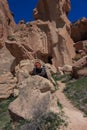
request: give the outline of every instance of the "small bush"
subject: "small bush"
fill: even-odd
[[[60,109],[63,109],[63,107],[59,100],[57,100],[57,104]]]
[[[52,76],[55,81],[55,82],[61,80],[65,77],[66,77],[66,75],[62,75],[54,74]]]
[[[37,130],[42,130],[44,127],[44,130],[57,130],[55,129],[60,128],[61,125],[64,125],[62,124],[66,122],[64,120],[59,117],[61,116],[58,116],[58,114],[51,112],[46,115],[43,115],[40,122],[40,125]]]
[[[66,83],[71,80],[72,76],[71,78],[71,75],[67,74],[61,75],[53,74],[52,76],[55,81],[56,82],[61,80],[62,82]]]

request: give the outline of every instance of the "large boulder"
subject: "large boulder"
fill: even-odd
[[[34,89],[29,88],[29,86],[25,86],[27,87],[21,88],[19,97],[15,100],[9,105],[9,111],[12,118],[12,119],[17,121],[17,120],[21,119],[25,119],[30,120],[36,118],[37,118],[42,114],[47,112],[50,105],[50,103],[51,97],[50,92],[45,93],[41,93],[38,89],[36,90],[32,90]]]
[[[43,93],[44,92],[51,91],[49,92],[54,92],[55,90],[55,88],[51,82],[47,79],[37,75],[33,76],[29,76],[29,78],[25,79],[25,80],[18,84],[18,88],[22,88],[27,86],[33,89],[38,89]]]
[[[72,68],[73,70],[72,76],[75,78],[78,78],[82,76],[87,76],[87,56],[85,56],[79,60],[75,63],[74,64]]]
[[[40,76],[36,75],[37,76],[30,76],[24,80],[19,83],[18,83],[17,87],[19,90],[19,94],[18,98],[11,103],[9,107],[9,109],[11,116],[14,120],[21,119],[21,118],[28,119],[28,120],[36,117],[37,115],[37,117],[41,114],[48,111],[52,110],[52,108],[50,108],[51,100],[51,93],[49,92],[54,92],[55,90],[55,88],[52,83],[48,80]]]

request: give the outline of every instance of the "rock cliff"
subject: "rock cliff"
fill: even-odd
[[[8,5],[7,0],[0,0],[0,47],[1,49],[4,45],[6,39],[9,34],[9,32],[10,34],[13,27],[14,29],[15,23],[16,22],[14,22],[12,14],[9,9]]]
[[[67,18],[67,15],[70,8],[70,2],[69,0],[66,2],[65,0],[61,1],[51,0],[50,1],[48,0],[42,1],[44,0],[40,0],[37,5],[38,6],[34,9],[34,13],[35,21],[31,22],[27,24],[26,25],[24,21],[22,21],[18,24],[14,30],[13,34],[8,37],[8,41],[6,41],[6,46],[10,51],[13,56],[16,57],[17,61],[19,61],[23,59],[32,59],[37,58],[42,60],[46,63],[50,61],[51,62],[57,67],[59,66],[63,66],[65,64],[72,64],[72,58],[74,58],[75,54],[74,48],[73,46],[73,42],[69,34],[70,30],[70,22]]]

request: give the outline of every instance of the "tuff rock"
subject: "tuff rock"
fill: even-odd
[[[62,0],[56,1],[57,0],[52,1],[46,0],[43,2],[43,0],[40,0],[38,3],[37,7],[34,11],[34,16],[36,20],[32,22],[25,24],[25,22],[21,21],[16,27],[14,30],[13,34],[9,37],[12,37],[6,41],[6,46],[14,57],[15,57],[17,61],[19,61],[23,59],[36,59],[34,58],[40,59],[46,63],[48,63],[50,58],[50,63],[51,63],[57,67],[60,66],[67,64],[71,65],[72,63],[72,58],[74,58],[75,54],[74,48],[73,46],[73,42],[69,34],[70,32],[70,22],[67,18],[67,15],[70,8],[70,1],[68,0],[67,2],[64,0],[60,1]],[[38,12],[37,15],[35,11],[35,10]],[[55,9],[55,11],[51,10],[54,9]]]
[[[13,17],[9,9],[8,4],[6,0],[0,0],[0,48],[2,48],[4,46],[5,42],[5,41],[10,34],[11,32],[12,34],[12,27],[13,29],[15,27],[15,23],[13,19]]]
[[[73,64],[72,71],[72,76],[75,78],[79,78],[83,76],[87,76],[87,56],[84,56],[84,57],[80,59],[75,63]]]

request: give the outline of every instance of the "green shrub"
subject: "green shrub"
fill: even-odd
[[[61,116],[58,116],[58,114],[51,112],[46,115],[43,115],[40,121],[40,125],[37,130],[43,130],[44,127],[44,130],[56,130],[57,128],[61,128],[59,127],[65,123],[65,121],[64,120],[59,117]]]
[[[55,81],[55,82],[61,80],[65,77],[66,77],[66,75],[62,75],[54,74],[52,76]]]
[[[57,100],[57,104],[60,109],[63,109],[63,107],[59,100]]]

